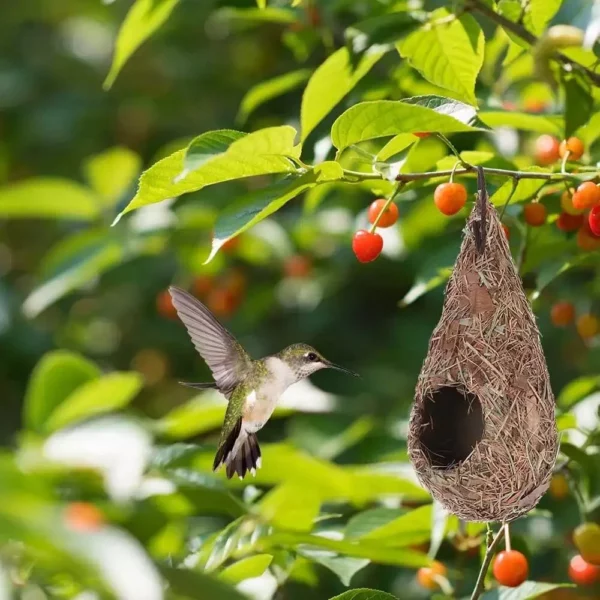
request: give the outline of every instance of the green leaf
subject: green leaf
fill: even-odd
[[[37,431],[42,431],[49,416],[69,395],[82,385],[99,377],[101,372],[94,364],[79,356],[70,352],[60,350],[51,352],[43,356],[34,369],[30,378],[24,401],[24,422],[28,428]]]
[[[341,151],[349,146],[366,140],[397,135],[403,133],[428,132],[435,131],[441,133],[475,131],[474,127],[462,123],[456,119],[419,105],[413,105],[402,101],[381,100],[358,103],[344,112],[333,124],[331,134],[333,144]]]
[[[576,379],[565,385],[558,396],[558,405],[565,409],[569,409],[595,392],[600,388],[600,376],[585,376]]]
[[[272,7],[268,7],[264,9],[254,8],[239,8],[225,7],[216,11],[210,20],[220,24],[236,25],[237,27],[246,28],[264,23],[277,23],[285,25],[294,23],[298,20],[295,12],[286,8]]]
[[[516,588],[508,588],[503,586],[486,593],[482,596],[482,600],[532,600],[541,596],[546,593],[559,588],[576,587],[572,584],[562,584],[546,583],[531,581],[527,581]]]
[[[435,500],[433,501],[432,510],[431,536],[428,556],[433,559],[436,555],[445,538],[448,527],[449,517],[449,513],[442,507],[440,503]]]
[[[301,109],[301,130],[303,142],[313,130],[366,74],[383,55],[384,51],[380,49],[368,52],[362,57],[357,66],[353,68],[348,48],[341,48],[326,59],[315,71],[309,81],[303,95]]]
[[[214,234],[211,251],[204,264],[210,262],[225,243],[245,231],[283,207],[288,201],[315,185],[319,175],[316,169],[298,177],[293,175],[262,189],[254,191],[232,202],[218,217],[214,227]],[[328,169],[331,174],[332,168],[326,168],[325,172],[320,175],[326,177]]]
[[[331,598],[330,600],[397,600],[396,597],[386,592],[364,588],[359,589],[353,589]]]
[[[190,172],[198,169],[212,159],[217,158],[227,152],[232,144],[236,141],[245,137],[246,133],[233,130],[217,130],[204,133],[196,137],[187,146],[184,163],[184,169],[180,177],[182,179]]]
[[[118,241],[108,238],[103,243],[90,245],[86,253],[78,257],[74,264],[67,265],[65,269],[57,273],[33,290],[23,303],[23,312],[28,318],[33,318],[59,299],[97,277],[110,268],[122,261],[124,254],[124,249]]]
[[[536,35],[540,35],[545,31],[546,27],[557,13],[563,0],[529,0],[527,4],[527,9],[525,14],[524,23],[526,29]]]
[[[536,240],[536,245],[532,250],[539,250],[542,255],[542,259],[547,259],[553,250],[557,251],[557,259],[542,265],[539,269],[536,281],[536,289],[531,295],[531,301],[536,300],[547,286],[569,270],[587,264],[593,264],[595,260],[594,254],[581,254],[565,260],[564,253],[566,249],[563,245],[561,252],[561,242],[557,243],[550,249],[543,244],[543,237],[539,236]],[[532,263],[531,258],[535,256],[533,251],[532,251],[525,262],[525,268],[529,268]]]
[[[562,136],[563,120],[560,116],[546,115],[539,115],[517,112],[495,110],[497,111],[483,111],[479,113],[479,116],[484,123],[490,127],[494,128],[501,127],[510,127],[518,130],[529,131],[537,133],[546,133],[561,137]]]
[[[413,134],[406,133],[404,134],[399,134],[395,136],[381,148],[376,158],[377,161],[387,161],[391,158],[396,156],[418,141]]]
[[[357,419],[351,424],[336,435],[330,435],[319,444],[318,453],[320,457],[332,460],[357,443],[365,438],[375,428],[375,422],[371,416],[364,416]]]
[[[273,556],[269,554],[258,554],[238,561],[228,566],[219,573],[219,578],[232,585],[236,585],[244,580],[261,576],[266,570],[273,560]]]
[[[408,12],[398,11],[366,18],[365,20],[355,23],[344,30],[344,34],[346,45],[350,50],[353,55],[357,56],[361,55],[370,48],[375,45],[392,44],[404,36],[406,32],[414,28],[416,23],[412,15]]]
[[[310,69],[299,69],[276,77],[260,83],[251,88],[242,99],[237,117],[237,122],[244,123],[252,112],[265,103],[286,93],[296,88],[301,84],[308,80],[312,72]]]
[[[57,243],[51,247],[41,259],[37,270],[38,274],[41,279],[48,279],[80,262],[106,244],[107,233],[104,227],[87,228],[66,236],[57,241]]]
[[[222,400],[208,400],[201,395],[193,398],[187,403],[173,409],[157,423],[157,429],[163,435],[172,439],[183,439],[191,437],[219,428],[224,420],[226,405]],[[289,415],[293,411],[283,408],[277,408],[271,418]]]
[[[433,509],[431,504],[429,504],[411,511],[369,532],[360,538],[362,541],[372,541],[376,540],[381,544],[393,546],[399,546],[416,544],[428,540],[431,534]]]
[[[411,481],[386,473],[378,472],[372,467],[342,467],[333,463],[316,458],[298,450],[287,444],[265,444],[260,447],[263,454],[262,467],[257,472],[255,482],[257,486],[272,485],[283,482],[291,482],[314,489],[322,501],[345,499],[358,505],[392,494],[396,495],[401,494],[406,498],[425,499],[429,497],[426,491]],[[197,468],[210,470],[213,458],[212,453],[203,453],[195,463]],[[242,486],[243,482],[233,479],[228,484],[233,487]]]
[[[105,90],[110,89],[122,68],[130,57],[144,41],[150,37],[168,18],[179,0],[136,0],[127,14],[118,34],[111,68],[103,84]]]
[[[498,13],[513,23],[518,23],[522,16],[524,10],[520,0],[501,0],[498,3]],[[505,28],[504,31],[511,41],[504,64],[508,64],[523,48],[529,47],[527,42],[521,37],[509,30]]]
[[[116,147],[89,158],[84,164],[84,172],[90,186],[98,195],[106,206],[110,206],[119,201],[123,195],[127,192],[141,170],[142,162],[140,156],[127,148]]]
[[[557,428],[559,432],[577,428],[577,421],[576,416],[570,413],[566,413],[561,415],[557,416],[556,421]]]
[[[213,571],[226,561],[234,552],[241,538],[244,534],[243,528],[245,520],[241,517],[230,523],[215,536],[211,544],[203,544],[203,550],[209,554],[204,568],[207,572]]]
[[[542,179],[520,179],[514,193],[510,199],[510,204],[521,202],[528,200],[534,197],[544,185],[546,181]],[[509,198],[513,187],[513,182],[510,180],[504,183],[490,198],[490,202],[496,206],[503,206]],[[544,172],[550,173],[550,170],[537,167],[533,167],[532,169],[523,169],[527,171]]]
[[[173,443],[168,445],[155,447],[152,458],[151,466],[159,470],[187,465],[190,459],[201,451],[201,447],[195,444],[185,443]]]
[[[143,379],[138,373],[128,372],[115,372],[85,383],[72,392],[68,397],[63,400],[50,415],[45,424],[45,430],[50,432],[90,417],[107,412],[121,409],[131,402],[143,386]]]
[[[211,515],[224,515],[237,518],[247,513],[247,508],[242,501],[226,490],[220,480],[211,475],[186,468],[172,468],[163,469],[162,475],[174,483],[177,488],[178,497],[184,500],[185,508],[189,513]]]
[[[364,536],[372,531],[381,527],[389,523],[402,515],[406,511],[399,509],[395,509],[383,507],[376,507],[378,508],[369,509],[353,516],[346,525],[345,534],[345,539],[359,538]]]
[[[565,138],[569,137],[580,127],[586,124],[592,115],[594,102],[590,90],[589,86],[584,78],[575,75],[570,77],[564,81],[565,101]]]
[[[338,556],[332,553],[324,551],[299,549],[297,553],[325,567],[338,576],[343,585],[350,586],[352,578],[357,572],[370,563],[369,559]]]
[[[122,215],[140,207],[201,189],[206,186],[237,179],[261,175],[297,172],[296,166],[288,157],[299,157],[300,148],[294,145],[296,131],[288,126],[266,128],[246,135],[239,132],[224,130],[203,134],[191,142],[187,149],[178,151],[156,163],[141,175],[137,194],[115,221],[115,225]],[[191,172],[185,164],[198,167]],[[227,134],[232,141],[229,146],[226,142]],[[210,148],[214,148],[214,153],[210,154]]]
[[[403,99],[402,102],[409,104],[421,106],[431,109],[440,114],[448,115],[465,124],[480,127],[487,128],[483,123],[478,120],[476,107],[459,101],[455,99],[437,95],[422,95]]]
[[[445,284],[448,280],[452,272],[452,266],[438,268],[435,274],[429,276],[419,275],[409,290],[399,302],[399,307],[405,307],[411,304],[429,292]]]
[[[377,563],[410,567],[418,567],[431,565],[431,560],[424,554],[410,549],[402,548],[385,547],[380,544],[354,542],[343,540],[338,540],[323,536],[296,532],[277,532],[263,539],[263,542],[277,546],[289,546],[294,547],[302,545],[328,550],[343,555],[359,558],[365,558]]]
[[[319,514],[320,504],[320,499],[317,493],[306,486],[301,486],[290,481],[273,489],[262,499],[257,508],[263,519],[280,529],[292,531],[307,532],[312,529],[314,521]]]
[[[196,570],[181,568],[168,567],[162,566],[160,570],[163,575],[168,582],[170,590],[180,598],[199,600],[247,600],[247,597],[227,583],[214,578]]]
[[[66,219],[80,221],[92,221],[100,215],[100,207],[98,199],[89,189],[75,182],[64,179],[47,177],[38,177],[0,187],[0,218],[47,218]]]
[[[588,455],[584,449],[567,442],[562,442],[560,445],[560,452],[579,465],[587,475],[591,477],[598,469],[598,464],[596,458],[592,455]]]
[[[316,182],[321,183],[334,181],[338,181],[344,177],[344,171],[342,166],[337,161],[326,161],[319,164],[314,167],[314,172],[316,175]]]
[[[431,192],[425,197],[419,200],[416,204],[401,222],[400,224],[402,236],[404,243],[408,249],[413,250],[420,248],[423,240],[441,233],[447,226],[448,222],[448,217],[444,216],[437,208],[432,199],[433,191],[431,187]],[[438,270],[445,268],[446,263],[438,264],[423,274],[420,278],[426,284],[432,278],[445,275],[444,271]],[[440,279],[439,284],[444,283]]]
[[[484,36],[476,20],[470,14],[464,14],[457,18],[452,19],[452,12],[444,8],[440,8],[431,13],[431,21],[410,35],[397,46],[400,54],[430,82],[443,88],[453,91],[461,98],[473,104],[477,104],[475,93],[475,81],[483,63],[484,49]]]

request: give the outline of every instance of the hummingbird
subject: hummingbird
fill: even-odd
[[[231,333],[220,323],[204,304],[182,289],[172,286],[169,290],[174,306],[196,349],[211,370],[215,382],[199,383],[179,382],[195,389],[216,389],[227,398],[228,404],[213,465],[213,472],[224,464],[228,480],[236,473],[242,480],[249,470],[254,476],[261,463],[261,453],[256,434],[270,418],[280,397],[289,386],[322,369],[330,368],[358,377],[357,373],[328,361],[316,350],[307,344],[299,343],[288,346],[279,352],[256,360],[252,359]]]

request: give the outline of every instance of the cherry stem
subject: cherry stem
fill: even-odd
[[[377,227],[379,222],[383,215],[387,210],[392,202],[400,186],[396,185],[393,190],[386,202],[377,216],[369,231],[370,233],[374,233]]]
[[[566,174],[566,166],[570,153],[570,152],[568,149],[565,153],[565,154],[561,163],[561,174]]]
[[[509,526],[508,522],[503,525],[505,532],[505,543],[506,551],[510,553],[512,549],[511,544],[510,533]]]
[[[474,589],[470,598],[470,600],[476,600],[481,597],[481,595],[484,590],[485,577],[493,557],[495,549],[497,548],[503,537],[505,532],[504,526],[502,526],[497,533],[487,548],[483,563]]]
[[[459,152],[456,148],[444,134],[440,133],[436,133],[436,137],[442,141],[450,150],[456,157],[460,163],[464,168],[474,168],[472,164],[467,163],[461,156]]]
[[[433,575],[433,579],[437,584],[445,595],[449,597],[453,595],[454,591],[452,586],[447,578],[441,575]]]
[[[454,175],[459,164],[461,164],[460,159],[455,164],[450,175],[450,183],[454,182],[453,181]]]

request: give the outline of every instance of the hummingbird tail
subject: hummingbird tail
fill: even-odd
[[[222,464],[226,464],[226,474],[228,479],[231,479],[236,472],[242,480],[248,471],[254,475],[256,471],[261,465],[261,453],[257,438],[255,433],[246,431],[243,426],[242,418],[240,417],[231,432],[218,449],[215,458],[213,465],[213,470],[215,470]]]

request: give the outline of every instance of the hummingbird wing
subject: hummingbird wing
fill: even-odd
[[[240,381],[246,377],[251,367],[251,359],[231,333],[225,329],[202,303],[188,293],[178,287],[170,286],[169,291],[178,315],[184,324],[196,349],[210,368],[218,388],[228,399]]]

